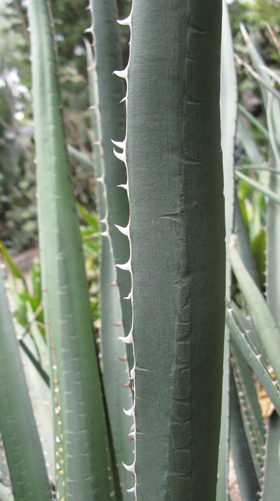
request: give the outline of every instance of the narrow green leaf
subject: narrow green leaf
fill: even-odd
[[[41,287],[41,276],[40,263],[38,258],[36,257],[33,263],[31,270],[31,280],[32,284],[33,298],[37,301],[38,307],[40,303],[41,304],[42,300]],[[42,317],[41,318],[43,321]]]
[[[235,198],[235,210],[234,231],[236,235],[236,244],[241,258],[247,270],[255,282],[259,286],[260,282],[250,246],[248,231],[244,220],[242,214],[240,207],[240,203],[236,193]]]
[[[280,346],[280,331],[267,305],[263,296],[246,269],[235,246],[235,243],[233,239],[230,256],[232,265],[234,272],[249,308],[251,315],[259,334],[266,352],[268,356],[277,378],[280,382],[280,362],[278,354],[278,346]]]
[[[243,425],[251,455],[252,460],[259,483],[260,487],[262,480],[262,470],[264,463],[265,427],[262,415],[262,411],[259,403],[256,389],[251,370],[239,349],[232,339],[231,361],[233,369],[235,381],[237,389]]]
[[[280,419],[279,415],[274,411],[269,419],[268,432],[266,451],[266,457],[264,473],[264,483],[262,495],[262,501],[275,501],[279,499],[280,487],[280,464],[279,455],[280,433]]]
[[[229,382],[230,360],[230,342],[229,331],[226,325],[225,329],[224,352],[224,357],[223,366],[224,370],[223,375],[222,400],[221,426],[219,444],[218,476],[217,485],[216,501],[223,501],[228,499],[228,486],[229,464],[229,433],[230,429],[229,424]]]
[[[267,236],[266,262],[267,268],[267,284],[266,284],[268,304],[279,326],[280,320],[279,304],[280,294],[279,246],[280,238],[280,209],[279,204],[274,203],[273,198],[269,198],[267,204],[267,226],[266,230]],[[269,151],[270,164],[275,165],[280,168],[279,150],[276,142],[280,137],[280,105],[268,97],[267,104],[267,121],[270,134],[272,147]],[[271,173],[269,187],[276,198],[280,199],[280,179],[278,175]]]
[[[251,133],[247,125],[244,121],[239,114],[238,117],[238,123],[237,127],[240,134],[240,138],[247,155],[250,160],[253,164],[258,164],[258,165],[263,163],[263,158],[259,151],[258,145],[257,144],[252,137]]]
[[[231,29],[227,4],[225,0],[223,0],[223,7],[222,36],[221,61],[221,95],[220,99],[221,113],[221,144],[223,155],[224,187],[226,222],[226,251],[228,257],[231,235],[233,230],[234,212],[234,152],[237,114],[237,86]],[[231,270],[229,256],[227,259],[227,298],[230,294],[231,280]]]
[[[29,0],[28,9],[31,32],[33,86],[36,146],[38,170],[38,190],[39,236],[40,240],[42,277],[48,341],[52,365],[51,375],[52,381],[55,440],[55,448],[57,455],[56,485],[59,496],[67,501],[79,499],[91,499],[103,501],[110,498],[114,488],[109,477],[110,463],[103,403],[97,354],[95,346],[81,239],[75,202],[69,174],[70,173],[64,134],[60,95],[58,85],[55,45],[52,29],[53,25],[49,0]]]
[[[37,360],[28,347],[25,341],[26,340],[21,339],[20,338],[19,343],[22,349],[36,370],[39,375],[43,380],[47,386],[50,386],[50,379],[48,375],[44,370],[39,360]]]
[[[126,227],[129,219],[129,209],[126,190],[117,186],[126,184],[127,178],[124,164],[114,154],[114,147],[111,140],[123,142],[125,135],[125,102],[120,103],[125,96],[125,86],[123,80],[117,77],[113,72],[123,69],[122,53],[120,39],[119,27],[117,23],[117,0],[90,0],[92,19],[94,50],[96,58],[96,68],[98,79],[98,89],[100,112],[100,119],[102,135],[102,146],[104,158],[104,179],[106,186],[108,210],[108,224],[112,245],[115,265],[125,263],[129,258],[129,246],[127,238],[115,226]],[[125,300],[131,289],[131,282],[129,273],[117,267],[117,281],[119,288],[122,313],[122,319],[125,335],[128,335],[131,326],[132,312],[130,301]],[[131,369],[133,364],[131,347],[127,346],[128,361]]]
[[[280,196],[268,188],[267,188],[263,186],[258,182],[250,178],[249,177],[238,170],[235,170],[235,174],[236,176],[244,181],[257,190],[262,193],[269,198],[274,202],[278,204],[280,204]]]
[[[268,127],[270,140],[271,148],[274,157],[275,163],[278,169],[280,168],[280,154],[278,146],[276,140],[274,127],[273,122],[273,103],[274,101],[272,95],[269,95],[268,98],[266,110],[267,123]],[[271,86],[273,86],[275,82],[271,82]],[[275,106],[274,109],[275,111]]]
[[[22,282],[26,291],[28,292],[27,285],[25,279],[23,275],[11,257],[4,243],[0,240],[0,250],[2,255],[14,278],[20,279]]]
[[[270,79],[267,72],[263,68],[265,65],[264,61],[255,46],[245,27],[241,22],[240,27],[244,40],[246,44],[249,55],[252,61],[253,66],[259,74],[262,79],[266,82],[267,86],[271,85],[270,84]],[[261,89],[265,106],[266,106],[268,97],[268,92],[266,87],[261,87]]]
[[[69,144],[68,143],[67,148],[68,152],[72,158],[85,167],[92,170],[93,166],[91,159],[85,154],[80,151],[71,145]]]
[[[240,411],[238,396],[232,371],[231,370],[230,387],[230,445],[239,488],[241,494],[242,500],[251,501],[256,501],[260,498],[258,496],[259,486],[252,461],[247,439],[244,430],[243,423]]]
[[[249,164],[245,165],[242,165],[236,166],[236,170],[243,169],[249,169],[254,170],[267,171],[276,174],[280,174],[280,170],[276,170],[275,168],[271,167],[267,167],[260,165]]]
[[[28,501],[33,500],[51,501],[52,499],[43,453],[32,409],[19,352],[15,332],[7,298],[2,273],[0,273],[0,378],[1,382],[0,389],[0,429],[8,463],[13,492],[15,501]]]
[[[223,1],[222,37],[221,56],[221,94],[220,98],[221,114],[221,142],[223,157],[224,187],[225,205],[226,227],[226,294],[228,298],[230,297],[231,283],[231,268],[229,256],[229,248],[231,235],[233,230],[234,212],[234,155],[235,137],[237,113],[237,84],[231,30],[227,3]],[[223,385],[222,396],[222,409],[220,439],[219,449],[218,476],[216,501],[225,501],[228,497],[229,444],[229,389],[230,355],[229,332],[225,326]]]
[[[124,337],[124,329],[122,323],[122,316],[119,290],[117,286],[112,244],[108,228],[107,216],[108,212],[108,202],[106,185],[99,181],[97,189],[98,197],[99,216],[101,221],[100,291],[101,313],[101,331],[103,378],[107,400],[113,439],[122,491],[121,499],[130,500],[132,495],[125,490],[133,487],[133,478],[131,473],[124,468],[123,464],[130,465],[133,460],[133,453],[132,444],[128,438],[133,422],[132,418],[125,415],[123,409],[129,409],[132,405],[132,401],[125,345],[118,339]],[[98,97],[97,78],[91,45],[86,41],[87,56],[90,87],[90,97],[93,114],[95,153],[96,176],[98,180],[104,178],[104,169],[103,152],[101,144],[101,128],[97,119],[98,109]]]
[[[49,476],[54,485],[55,480],[55,458],[54,451],[53,430],[52,407],[52,403],[50,386],[44,377],[38,377],[38,365],[34,364],[34,360],[36,356],[33,342],[29,334],[20,344],[22,348],[24,343],[24,349],[21,350],[21,357],[24,368],[26,380],[29,388],[30,397],[35,414],[38,428],[47,465]],[[22,332],[22,328],[19,324],[17,327],[17,333]]]
[[[266,139],[270,140],[270,136],[268,130],[247,110],[239,103],[238,106],[239,111],[259,130],[266,138]]]
[[[90,229],[91,235],[94,231],[95,232],[97,233],[99,230],[99,226],[98,221],[96,215],[94,215],[90,213],[78,202],[76,202],[77,207],[84,220],[89,227],[90,225]]]
[[[267,92],[268,90],[268,94],[270,93],[280,101],[280,92],[279,92],[270,85],[271,84],[266,81],[266,79],[262,78],[258,72],[254,71],[252,67],[241,59],[236,54],[236,59],[240,65],[243,65],[246,69],[261,85]]]
[[[256,354],[261,355],[262,362],[267,366],[271,365],[270,364],[268,358],[261,340],[252,320],[249,313],[245,318],[245,316],[237,305],[232,300],[228,305],[233,311],[232,316],[237,320],[237,324],[241,326],[242,331],[246,332],[246,338]]]
[[[226,321],[232,336],[247,362],[264,388],[280,416],[280,394],[272,379],[263,363],[261,362],[261,358],[256,354],[251,344],[246,338],[246,332],[239,319],[236,318],[232,309],[227,308],[226,313]]]

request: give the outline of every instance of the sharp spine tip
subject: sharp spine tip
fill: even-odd
[[[131,26],[131,13],[128,17],[117,21],[120,25],[126,25]]]
[[[126,142],[127,141],[114,141],[112,138],[111,141],[114,145],[123,150],[124,150]]]
[[[133,341],[132,329],[127,336],[122,336],[118,338],[118,339],[122,341],[126,344],[130,344],[134,342]]]
[[[130,259],[126,262],[128,263],[121,264],[117,264],[116,267],[118,267],[118,268],[126,271],[130,271],[131,273],[131,261]]]
[[[128,72],[128,68],[126,67],[125,69],[121,70],[116,70],[112,73],[119,77],[124,79],[127,80]]]
[[[135,406],[133,403],[133,406],[129,409],[127,410],[123,409],[124,413],[128,416],[133,416],[134,414]]]
[[[120,184],[122,185],[118,185],[116,186],[124,189],[128,192],[128,184]]]
[[[126,227],[122,227],[116,224],[115,223],[115,227],[123,234],[128,237],[130,232],[130,227],[129,223]]]
[[[132,487],[134,488],[128,489],[127,488],[127,493],[137,494],[136,493],[136,486]]]
[[[126,470],[131,473],[135,474],[135,462],[134,462],[130,465],[126,465],[123,461],[122,463],[123,465]]]
[[[124,152],[122,153],[117,152],[115,148],[113,150],[115,157],[124,162],[125,162],[126,158],[126,156]]]

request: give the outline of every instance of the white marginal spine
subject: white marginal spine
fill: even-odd
[[[134,402],[132,408],[124,411],[126,415],[133,417],[133,430],[129,438],[134,440],[134,462],[130,465],[123,464],[124,467],[135,476],[135,483],[133,488],[126,491],[135,495],[133,496],[137,501],[137,477],[135,469],[136,461],[136,433],[135,410],[136,398],[135,375],[135,348],[133,336],[133,320],[134,316],[133,301],[133,276],[131,263],[132,255],[130,228],[130,221],[131,215],[130,213],[128,225],[124,228],[116,226],[122,234],[126,235],[129,241],[130,255],[128,262],[121,265],[115,265],[119,268],[130,272],[131,278],[131,291],[126,299],[131,300],[132,312],[132,324],[129,334],[124,338],[118,338],[126,344],[132,344],[134,363],[130,376],[134,395]],[[114,72],[118,77],[126,79],[126,96],[122,99],[126,104],[126,135],[123,142],[116,142],[112,140],[113,144],[122,151],[121,153],[114,149],[114,153],[116,157],[124,162],[126,168],[127,180],[126,185],[121,185],[118,187],[126,189],[128,198],[129,205],[130,205],[129,186],[129,180],[127,160],[127,153],[126,149],[127,143],[127,126],[128,116],[127,109],[129,86],[129,81],[128,77],[130,61],[130,54],[127,66],[124,70]],[[131,54],[132,26],[131,19],[132,21],[133,3],[132,4],[131,13],[126,19],[120,20],[117,22],[122,25],[126,25],[130,27],[130,52]]]

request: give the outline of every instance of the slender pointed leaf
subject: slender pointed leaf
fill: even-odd
[[[67,148],[68,152],[70,155],[75,160],[82,165],[87,168],[90,169],[93,167],[91,159],[84,153],[83,153],[76,148],[69,144],[68,144]]]
[[[122,54],[120,43],[119,27],[117,23],[117,7],[116,0],[90,0],[92,19],[92,28],[94,32],[94,47],[96,58],[96,68],[98,79],[98,86],[102,140],[105,173],[104,180],[106,185],[108,209],[108,223],[111,239],[115,264],[122,264],[129,259],[129,245],[126,237],[117,229],[116,225],[124,228],[128,224],[129,210],[126,191],[118,186],[125,185],[127,180],[125,166],[114,154],[112,141],[123,141],[125,137],[125,103],[120,103],[125,96],[125,86],[123,80],[117,77],[113,72],[123,69]],[[117,282],[119,287],[122,312],[122,319],[125,335],[128,335],[131,324],[132,312],[130,302],[125,299],[131,290],[131,281],[129,272],[117,268]],[[131,369],[133,364],[131,347],[127,346],[128,361]]]
[[[229,248],[231,235],[233,230],[234,194],[234,151],[237,111],[237,84],[230,22],[227,4],[224,0],[223,3],[222,36],[221,59],[221,95],[220,99],[221,113],[221,143],[223,155],[224,186],[226,224],[226,294],[229,299],[230,296],[231,282],[231,268],[229,256]],[[229,332],[226,326],[225,328],[224,361],[221,426],[219,452],[218,473],[217,492],[216,501],[225,501],[228,497],[229,444],[229,389],[230,355]]]
[[[232,371],[231,370],[230,391],[230,445],[239,488],[241,494],[242,500],[251,501],[256,501],[260,498],[258,496],[259,486],[252,461],[250,452],[244,430],[243,423],[240,411],[238,396]]]
[[[231,249],[231,263],[235,274],[250,310],[251,315],[270,361],[279,382],[280,380],[280,362],[278,354],[278,347],[280,344],[280,331],[269,309],[263,296],[246,269],[235,246],[234,239]]]
[[[246,338],[246,330],[242,325],[239,318],[235,318],[232,310],[229,307],[226,312],[226,320],[233,338],[242,353],[248,364],[254,372],[260,382],[271,400],[277,411],[280,415],[280,394],[272,379],[263,363],[262,364],[261,359],[256,353],[249,342]]]
[[[2,273],[0,273],[0,378],[1,382],[0,389],[0,430],[6,454],[15,501],[28,501],[38,499],[45,501],[51,501],[52,497],[50,488],[41,444],[32,409],[19,352],[15,332],[6,294]]]
[[[247,110],[240,104],[238,104],[238,108],[241,113],[261,132],[269,141],[270,137],[268,130]]]
[[[236,193],[235,200],[235,212],[234,229],[236,236],[236,244],[241,258],[247,270],[257,285],[259,286],[259,279],[255,263],[253,258],[249,240],[248,231],[244,220],[242,214],[239,201]]]
[[[11,257],[6,247],[2,241],[0,241],[0,245],[1,253],[3,258],[6,262],[14,278],[20,279],[25,288],[26,292],[27,290],[27,286],[26,281],[23,275]]]
[[[268,434],[266,452],[266,458],[264,474],[264,486],[262,494],[262,501],[275,501],[279,499],[280,487],[280,464],[279,455],[280,433],[280,419],[279,415],[274,411],[269,419]]]
[[[271,200],[279,205],[280,203],[280,196],[278,195],[274,192],[264,186],[263,186],[258,182],[250,178],[249,177],[238,170],[235,170],[235,172],[236,176],[244,181],[257,190],[262,193],[266,196]]]
[[[119,289],[116,282],[116,272],[114,264],[112,244],[107,225],[108,202],[106,185],[99,180],[97,189],[98,197],[99,215],[101,222],[101,247],[100,280],[101,320],[101,333],[103,376],[113,437],[122,489],[122,496],[124,500],[130,500],[132,495],[125,490],[133,487],[133,479],[131,473],[125,469],[122,463],[129,465],[133,462],[132,444],[128,438],[133,423],[132,418],[125,415],[123,409],[129,409],[132,405],[132,400],[125,346],[118,338],[124,337]],[[101,145],[101,128],[97,119],[98,109],[98,97],[97,78],[91,45],[87,41],[86,45],[90,88],[90,98],[93,109],[93,115],[95,151],[96,178],[104,179],[104,170],[103,151]]]
[[[249,128],[239,114],[238,119],[238,130],[240,134],[240,139],[242,143],[247,155],[253,164],[262,164],[263,160],[263,158],[259,151],[258,147],[256,143],[251,136]]]
[[[36,146],[38,170],[38,204],[42,271],[45,311],[49,347],[52,360],[51,370],[54,413],[55,445],[57,456],[56,484],[59,496],[67,501],[81,499],[108,500],[114,488],[108,474],[110,467],[104,410],[96,349],[94,339],[81,239],[72,188],[64,134],[60,95],[58,85],[55,43],[52,29],[53,25],[49,1],[39,0],[29,0],[28,9],[31,32],[33,86]]]

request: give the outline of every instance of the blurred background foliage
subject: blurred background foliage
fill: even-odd
[[[18,254],[37,245],[36,192],[34,153],[33,121],[31,107],[31,75],[29,55],[29,37],[26,13],[26,0],[0,0],[0,238],[12,253]],[[90,16],[86,8],[89,0],[53,0],[52,5],[54,16],[56,37],[59,55],[60,75],[67,141],[84,153],[90,155],[92,141],[88,105],[87,73],[85,51],[83,37],[88,36],[84,33],[90,22]],[[229,5],[230,11],[235,51],[245,61],[250,62],[240,29],[240,22],[244,24],[260,51],[266,64],[273,69],[279,69],[280,57],[278,48],[271,36],[270,26],[279,40],[280,32],[280,0],[258,0],[247,2],[235,0]],[[264,196],[239,179],[238,184],[238,193],[242,212],[250,238],[252,248],[257,264],[261,283],[264,284],[265,218],[266,206]],[[239,101],[252,115],[265,125],[265,116],[260,88],[256,81],[243,66],[237,64]],[[92,172],[71,159],[74,191],[77,201],[90,212],[95,210],[95,191]],[[242,134],[250,135],[259,152],[263,162],[268,161],[268,145],[263,135],[243,117]],[[239,126],[236,137],[235,163],[237,167],[253,163],[242,139]],[[126,65],[128,54],[128,27],[120,26],[123,45],[123,60]],[[270,181],[267,172],[253,171],[249,168],[244,172],[266,184]],[[118,0],[119,17],[125,17],[130,10],[131,2],[127,0]],[[81,215],[81,224],[87,223]]]
[[[240,28],[241,23],[245,26],[254,44],[260,53],[266,65],[278,73],[280,62],[279,44],[280,38],[280,0],[261,0],[241,1],[234,0],[229,6],[235,53],[246,63],[252,65]],[[265,262],[266,234],[265,230],[266,222],[266,201],[264,195],[257,191],[239,178],[237,182],[237,192],[242,213],[249,236],[251,247],[256,264],[260,282],[263,292],[265,292]],[[247,165],[254,164],[269,165],[269,148],[267,138],[239,111],[236,136],[235,159],[236,168]],[[238,102],[267,129],[266,117],[260,85],[246,67],[237,62],[236,66],[238,81]],[[269,172],[248,168],[241,171],[265,186],[269,186]]]
[[[36,196],[36,167],[34,161],[34,135],[31,102],[32,97],[31,86],[31,73],[29,53],[29,37],[26,12],[27,2],[23,0],[0,0],[0,239],[4,241],[8,249],[16,254],[37,245]],[[88,35],[84,32],[91,22],[87,8],[88,0],[53,0],[52,4],[59,57],[60,75],[67,141],[83,152],[90,155],[91,147],[90,118],[88,108],[87,70],[83,37]],[[95,201],[93,177],[91,172],[73,160],[72,165],[73,183],[76,199],[90,211],[95,210]],[[119,16],[124,17],[131,3],[124,0],[118,0]],[[125,61],[127,57],[127,34],[124,28],[122,36]]]

